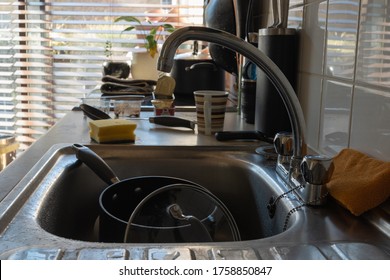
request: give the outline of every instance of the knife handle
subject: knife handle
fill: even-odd
[[[220,131],[222,132],[217,132],[215,136],[218,141],[240,140],[260,140],[269,143],[273,143],[272,139],[266,136],[265,134],[258,131]]]
[[[152,123],[165,126],[174,127],[182,127],[189,128],[193,130],[194,130],[195,126],[195,122],[188,120],[180,118],[168,116],[158,116],[154,117],[150,117],[148,122]]]
[[[255,131],[220,131],[222,132],[217,132],[215,135],[217,140],[220,141],[239,140],[257,140],[257,136],[255,135]]]

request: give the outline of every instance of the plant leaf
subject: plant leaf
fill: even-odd
[[[136,23],[141,24],[141,21],[135,17],[131,16],[122,16],[117,18],[113,21],[116,22],[121,21],[134,22],[138,22]]]
[[[153,36],[154,38],[155,34],[156,36],[157,30],[156,28],[152,28],[149,32],[149,34]]]
[[[124,32],[133,30],[135,27],[133,26],[129,26],[131,27],[128,27],[121,32],[123,33]]]
[[[147,35],[145,38],[147,42],[147,46],[148,44],[147,48],[151,48],[155,46],[156,45],[157,47],[157,43],[154,36],[152,35]]]
[[[153,59],[155,55],[158,51],[157,50],[157,45],[153,46],[155,47],[149,49],[149,54],[150,54]]]
[[[175,29],[173,25],[169,24],[165,24],[161,25],[164,29],[165,30],[169,32],[171,32],[175,31]]]

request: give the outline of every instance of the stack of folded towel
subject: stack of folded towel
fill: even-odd
[[[353,214],[358,216],[386,201],[390,195],[390,162],[386,162],[375,159],[353,149],[343,149],[334,159],[334,171],[330,181],[327,185],[330,195],[339,203]]]
[[[152,94],[155,84],[156,86],[156,81],[152,80],[141,80],[121,79],[116,77],[110,76],[105,76],[101,79],[103,83],[100,88],[103,96],[112,95],[124,95],[128,94],[132,95],[137,94],[147,95],[148,94]]]

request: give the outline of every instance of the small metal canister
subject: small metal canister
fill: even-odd
[[[15,136],[12,134],[4,133],[0,133],[0,171],[1,171],[11,162],[15,159],[16,155],[16,149],[17,151],[19,145],[16,141]]]
[[[255,120],[255,116],[256,96],[256,80],[243,79],[241,82],[241,89],[242,99],[241,107],[244,119],[245,119],[246,123],[253,124],[254,124]]]

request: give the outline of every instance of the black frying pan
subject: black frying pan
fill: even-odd
[[[89,167],[98,176],[109,185],[101,194],[99,200],[100,207],[99,226],[99,241],[104,242],[123,242],[125,230],[130,216],[138,204],[148,195],[159,188],[167,185],[180,183],[185,184],[198,185],[190,181],[172,177],[158,176],[136,177],[124,180],[120,180],[104,160],[89,148],[79,144],[74,144],[72,147],[76,153],[76,157]]]

